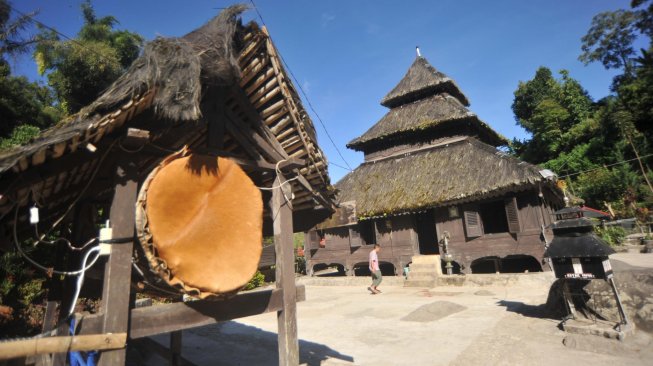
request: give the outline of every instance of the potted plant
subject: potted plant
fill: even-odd
[[[652,236],[650,232],[643,237],[642,238],[641,243],[645,246],[642,250],[643,253],[653,253],[653,234]]]

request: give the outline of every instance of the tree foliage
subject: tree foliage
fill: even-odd
[[[560,71],[561,79],[557,81],[553,76],[551,70],[545,67],[539,67],[533,79],[526,82],[520,82],[518,88],[514,93],[515,97],[512,107],[517,123],[532,135],[532,139],[528,141],[516,141],[513,148],[517,154],[524,159],[536,163],[543,163],[554,158],[571,147],[583,141],[588,131],[592,130],[592,122],[589,118],[592,114],[592,101],[588,94],[576,80],[570,77],[566,70]]]
[[[34,37],[25,37],[23,33],[25,29],[31,22],[33,16],[37,13],[33,12],[12,18],[11,13],[12,8],[10,3],[6,0],[0,0],[0,53],[2,56],[19,54],[28,51],[30,46],[36,41]]]
[[[25,77],[13,76],[6,58],[15,56],[28,51],[34,41],[34,37],[26,37],[21,33],[29,23],[34,13],[12,17],[11,5],[6,0],[0,0],[0,147],[6,147],[23,141],[28,134],[31,138],[40,129],[46,128],[60,119],[61,113],[54,105],[54,96],[48,88],[37,83],[28,81]]]
[[[54,90],[60,102],[68,113],[74,113],[97,98],[100,93],[122,74],[129,65],[138,57],[140,46],[143,41],[141,36],[132,32],[114,29],[118,22],[114,16],[97,17],[89,0],[82,4],[84,23],[75,40],[62,40],[58,34],[48,29],[42,29],[39,38],[34,54],[40,74],[47,74],[49,84]]]
[[[620,69],[623,73],[614,78],[611,94],[594,103],[581,85],[564,70],[560,72],[560,78],[556,79],[548,68],[540,67],[531,80],[519,83],[512,107],[517,123],[531,133],[531,138],[513,143],[512,152],[527,161],[540,164],[556,172],[568,181],[567,185],[572,194],[579,196],[590,206],[615,209],[620,215],[631,216],[653,205],[653,192],[645,178],[653,176],[644,162],[640,165],[637,157],[653,154],[651,146],[653,111],[653,49],[649,45],[653,34],[653,0],[632,0],[632,8],[597,14],[593,19],[589,31],[582,39],[580,60],[586,63],[599,62],[609,69]],[[633,45],[637,37],[648,37],[649,49],[636,51]]]

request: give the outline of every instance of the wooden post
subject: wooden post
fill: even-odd
[[[101,306],[104,317],[102,333],[123,333],[128,331],[131,273],[133,240],[125,243],[112,245],[111,253],[105,267],[103,292]],[[116,182],[115,193],[110,210],[110,220],[113,238],[134,238],[135,206],[137,192],[137,170],[135,164],[129,161],[129,157],[124,155],[119,159],[116,174]],[[125,364],[126,349],[120,349],[103,352],[100,357],[99,366],[120,365]]]
[[[299,365],[299,351],[297,331],[296,306],[296,292],[294,266],[292,210],[290,189],[286,191],[284,196],[283,188],[290,188],[290,183],[280,187],[285,179],[280,173],[272,184],[276,187],[272,192],[272,197],[270,203],[270,209],[273,219],[273,226],[276,260],[276,287],[283,290],[283,309],[277,312],[278,324],[278,341],[279,365]]]
[[[170,366],[178,366],[182,365],[182,359],[181,355],[182,349],[182,331],[175,331],[170,333],[170,357],[169,362]]]

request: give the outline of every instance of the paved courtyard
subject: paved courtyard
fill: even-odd
[[[298,305],[298,321],[301,363],[310,365],[517,365],[585,364],[600,365],[651,365],[653,346],[651,335],[641,331],[622,342],[591,336],[569,335],[556,328],[560,320],[544,318],[542,310],[552,278],[549,273],[523,274],[519,280],[508,285],[420,288],[402,288],[395,279],[389,280],[381,295],[372,295],[366,291],[366,279],[333,279],[334,286],[311,285],[312,279],[306,279],[306,300]],[[276,365],[276,314],[264,314],[183,332],[183,357],[199,365]],[[653,266],[653,256],[633,257],[641,262],[624,261],[636,266]],[[167,337],[158,337],[161,343],[167,344]],[[162,360],[149,359],[150,363],[155,364]],[[567,347],[562,342],[567,335]]]

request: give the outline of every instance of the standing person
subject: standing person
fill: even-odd
[[[372,284],[368,289],[373,294],[377,294],[381,292],[377,287],[381,283],[382,279],[382,274],[380,270],[378,258],[377,254],[380,250],[380,245],[375,243],[373,249],[369,255],[369,269],[371,273],[372,279],[373,280]]]

